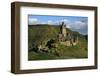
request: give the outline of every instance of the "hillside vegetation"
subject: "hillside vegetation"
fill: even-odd
[[[58,43],[57,42],[58,47],[54,48],[52,48],[48,49],[48,52],[38,52],[36,48],[37,45],[41,44],[45,46],[46,45],[48,40],[53,39],[57,39],[58,34],[60,33],[60,29],[59,26],[56,26],[52,25],[54,26],[48,25],[28,25],[28,59],[31,60],[41,60],[56,59],[66,59],[81,58],[87,58],[88,56],[87,57],[88,53],[87,46],[87,41],[86,36],[84,36],[78,33],[79,32],[74,32],[67,28],[66,29],[67,31],[74,34],[75,35],[76,33],[79,37],[79,41],[77,45],[73,46],[67,46],[69,47],[60,44]]]

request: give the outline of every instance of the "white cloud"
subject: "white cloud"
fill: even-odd
[[[71,24],[72,28],[77,29],[81,29],[87,26],[87,23],[85,22],[79,21],[75,21],[75,22]]]
[[[48,20],[47,24],[53,24],[53,21],[52,20]]]
[[[74,31],[80,32],[82,34],[87,34],[88,25],[88,21],[87,20],[85,21],[76,21],[71,23],[71,22],[67,25],[70,25],[70,29]]]
[[[39,24],[46,24],[46,22],[42,22]]]
[[[58,20],[53,23],[60,25],[58,24],[62,24],[62,22],[65,22],[63,23],[67,25],[69,22],[69,20],[65,19],[60,19],[62,20]]]
[[[38,19],[36,18],[29,18],[28,23],[29,25],[33,25],[38,23]]]
[[[71,28],[71,26],[67,25],[66,24],[66,28]]]

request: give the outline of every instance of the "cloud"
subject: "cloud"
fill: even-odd
[[[33,25],[38,23],[39,22],[37,18],[29,18],[28,23],[29,25]]]
[[[66,24],[66,28],[71,28],[71,26],[67,25]]]
[[[62,20],[58,20],[53,23],[60,25],[58,24],[62,24],[62,22],[65,22],[63,23],[67,25],[69,22],[69,20],[65,19],[60,19]]]
[[[46,22],[40,22],[40,24],[46,24]]]
[[[88,26],[88,21],[75,21],[75,22],[68,24],[70,25],[72,30],[75,31],[77,31],[81,33],[82,34],[87,34]]]
[[[52,20],[48,20],[47,24],[53,24],[53,21]]]
[[[81,29],[87,26],[87,22],[78,21],[74,21],[76,22],[69,24],[73,27],[71,28],[77,29]]]

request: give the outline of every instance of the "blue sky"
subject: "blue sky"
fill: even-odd
[[[42,24],[47,24],[52,25],[53,24],[58,25],[62,23],[60,22],[64,22],[66,25],[66,27],[71,29],[71,30],[80,32],[82,34],[87,34],[88,26],[88,17],[72,16],[58,16],[44,15],[29,15],[28,18],[28,23],[29,25]]]

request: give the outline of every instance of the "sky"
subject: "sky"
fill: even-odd
[[[63,21],[65,23],[67,28],[69,28],[73,31],[76,31],[82,34],[86,35],[88,31],[88,17],[74,16],[55,16],[51,15],[53,16],[49,15],[28,15],[28,24],[31,25],[41,24],[45,24],[54,25],[52,24],[57,25],[58,25],[62,23]]]

